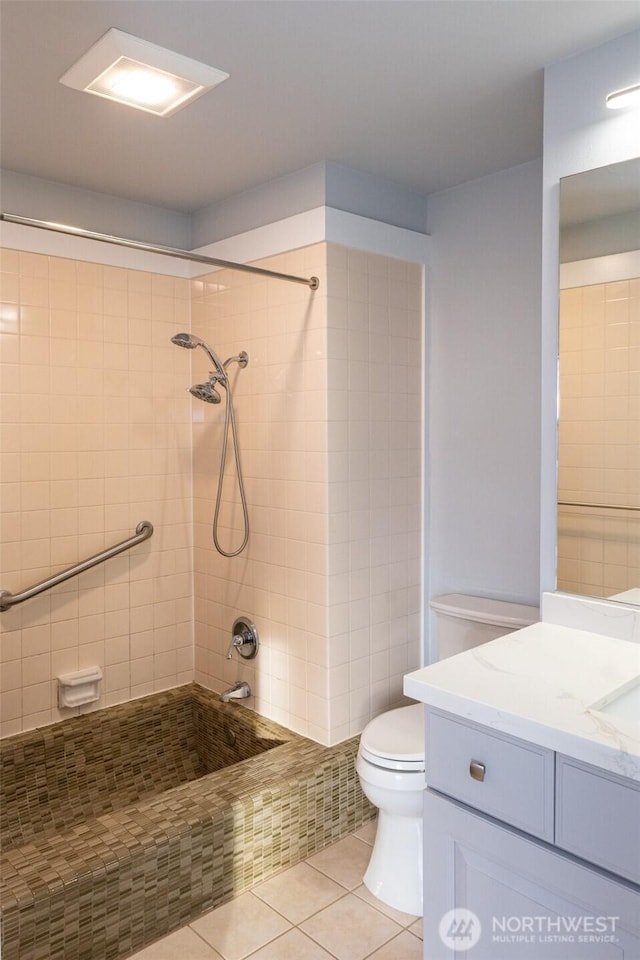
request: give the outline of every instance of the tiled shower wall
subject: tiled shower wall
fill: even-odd
[[[185,391],[184,353],[170,344],[172,334],[189,326],[190,310],[188,280],[3,249],[1,263],[1,420],[0,457],[1,588],[15,593],[133,534],[137,522],[147,519],[156,526],[152,539],[40,596],[0,614],[1,734],[6,735],[72,714],[57,710],[55,676],[97,664],[104,671],[103,698],[97,706],[113,704],[193,679],[190,400]]]
[[[247,368],[230,367],[251,528],[248,548],[232,560],[221,557],[212,546],[212,528],[224,418],[223,405],[193,403],[194,537],[196,680],[218,691],[240,679],[247,679],[255,695],[248,705],[302,733],[314,722],[315,675],[325,658],[328,587],[328,458],[326,333],[327,293],[324,249],[322,245],[259,263],[282,272],[321,277],[320,291],[313,293],[306,287],[224,270],[193,282],[192,322],[194,332],[212,344],[223,360],[245,349],[250,357]],[[242,539],[242,517],[231,455],[218,539],[227,551],[237,547]],[[258,627],[261,643],[257,660],[225,659],[235,617],[246,614]],[[204,380],[211,364],[200,350],[193,353],[192,374],[195,383]]]
[[[640,280],[634,279],[562,290],[560,308],[560,396],[558,500],[594,504],[590,507],[558,507],[558,588],[573,593],[607,597],[640,584]],[[637,508],[633,510],[609,509],[617,505]]]
[[[100,707],[192,680],[194,671],[192,591],[195,587],[195,676],[216,691],[242,677],[251,681],[258,711],[327,744],[359,732],[370,717],[400,699],[403,673],[418,664],[420,644],[421,267],[322,243],[262,263],[279,271],[321,277],[320,290],[223,271],[191,283],[160,275],[13,251],[2,251],[2,430],[0,457],[2,546],[0,587],[14,593],[132,534],[139,520],[150,519],[156,527],[152,540],[1,615],[2,736],[59,719],[55,679],[59,674],[98,664],[105,677]],[[230,561],[214,552],[210,539],[225,407],[192,402],[185,387],[207,378],[208,362],[202,351],[184,352],[169,344],[172,334],[189,328],[191,315],[194,329],[225,358],[245,348],[251,356],[247,369],[231,368],[252,529],[248,550]],[[259,627],[262,643],[258,661],[225,660],[234,618],[247,614]],[[230,548],[242,539],[232,457],[228,459],[219,538]],[[191,426],[195,472],[191,478]]]
[[[245,349],[251,357],[246,370],[231,367],[252,530],[248,548],[240,557],[225,560],[212,548],[211,531],[223,418],[222,404],[194,406],[194,483],[196,635],[196,679],[217,691],[241,678],[251,683],[256,710],[323,743],[334,743],[360,731],[370,717],[401,699],[403,674],[418,664],[420,647],[421,403],[421,267],[325,243],[261,262],[278,271],[321,277],[319,291],[223,271],[193,283],[193,330],[214,345],[224,359]],[[256,661],[226,660],[233,620],[244,613],[257,625],[262,642]],[[242,541],[242,521],[232,468],[226,480],[219,536],[227,550]],[[193,365],[195,382],[207,377],[207,360],[198,350]]]

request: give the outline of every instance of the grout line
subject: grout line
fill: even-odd
[[[383,917],[396,925],[399,929],[393,933],[389,938],[376,946],[373,951],[365,955],[361,960],[367,960],[377,951],[397,937],[405,930],[409,930],[407,927],[403,927],[391,918],[381,913]],[[332,957],[336,957],[336,960],[341,960],[338,956],[330,951],[326,945],[315,939],[313,935],[305,930],[300,929],[301,934],[302,933],[314,942]],[[367,905],[372,906],[364,901],[360,901]],[[420,943],[423,943],[417,937]],[[330,904],[327,906],[331,906],[334,904]],[[334,901],[335,903],[339,901]],[[306,920],[301,922],[306,922]]]
[[[192,926],[188,923],[187,927],[190,931],[198,937],[202,942],[206,944],[209,949],[213,951],[213,960],[219,957],[223,960],[225,959],[222,956],[212,945],[212,944],[199,934],[197,930],[194,930]],[[178,928],[178,930],[185,929],[184,928]],[[156,942],[162,942],[161,940]]]
[[[316,916],[324,910],[338,902],[351,892],[340,884],[339,884],[345,892],[340,896],[314,911],[297,923],[293,923],[292,921],[270,904],[255,895],[260,900],[263,905],[267,906],[295,928],[299,928],[299,925]],[[332,879],[323,874],[319,874],[327,879]],[[302,863],[306,863],[306,861],[301,861]],[[248,891],[252,893],[254,891]]]
[[[319,868],[312,864],[308,861],[302,861],[326,879],[328,879],[332,881],[342,888],[347,892],[351,892],[350,888],[346,887],[344,883],[342,883],[334,877],[329,875],[325,873]]]
[[[395,923],[403,929],[408,930],[410,926],[414,924],[420,918],[410,914],[407,915],[414,918],[404,925],[396,919],[390,916],[375,904],[357,894],[355,891],[361,887],[357,887],[351,892],[361,901],[374,909],[387,919]],[[393,910],[398,908],[389,908]],[[399,910],[396,912],[404,912]],[[364,887],[364,884],[359,885]]]
[[[338,957],[323,944],[316,940],[314,936],[310,933],[305,930],[300,930],[300,932],[310,939],[314,943],[315,943],[328,954],[333,957],[336,957],[336,960],[341,960]],[[366,957],[362,959],[366,960]]]
[[[261,949],[275,943],[293,930],[297,930],[304,936],[308,938],[311,942],[315,943],[323,949],[328,956],[334,958],[334,960],[341,960],[338,956],[316,941],[308,934],[296,925],[291,927],[289,931],[285,931],[255,951],[245,957],[241,958],[241,960],[251,960],[251,957],[255,957]],[[367,960],[368,954],[367,957],[362,958],[362,960]]]

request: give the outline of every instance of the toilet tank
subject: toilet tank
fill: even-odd
[[[449,594],[431,599],[430,606],[435,613],[436,623],[436,647],[438,659],[444,659],[537,622],[539,618],[539,608],[537,607],[460,594]]]

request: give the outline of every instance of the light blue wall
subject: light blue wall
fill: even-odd
[[[428,198],[427,229],[434,244],[428,294],[430,305],[427,337],[430,504],[427,543],[428,555],[427,598],[452,591],[535,604],[539,599],[540,321],[541,208],[542,161],[537,160],[453,188]]]
[[[324,205],[326,201],[325,164],[319,163],[283,177],[270,181],[194,212],[192,216],[192,248],[197,248],[297,214]]]
[[[394,183],[330,162],[313,165],[188,214],[107,195],[6,170],[1,172],[2,210],[31,218],[65,223],[93,231],[184,249],[195,249],[318,207],[327,206],[400,227],[424,233],[426,220],[426,197]]]
[[[388,180],[377,177],[332,162],[320,163],[267,183],[196,212],[193,216],[192,239],[194,248],[321,206],[326,206],[396,226],[424,233],[426,221],[426,196]]]
[[[190,249],[190,219],[188,215],[167,209],[104,194],[3,169],[0,175],[2,211],[30,218],[67,224],[95,232],[182,249]]]
[[[426,232],[427,196],[418,192],[401,186],[392,181],[351,169],[330,161],[326,166],[326,205],[331,207],[364,217],[422,233]]]

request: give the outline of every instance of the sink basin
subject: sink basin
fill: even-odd
[[[623,720],[640,723],[640,675],[592,706],[592,710]]]

